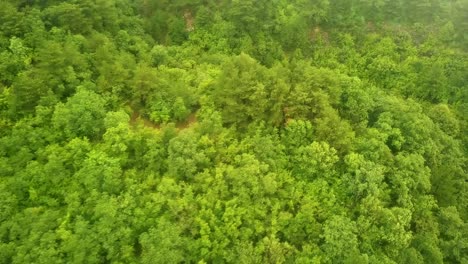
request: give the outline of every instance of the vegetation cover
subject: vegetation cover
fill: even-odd
[[[468,263],[468,172],[468,0],[49,0],[1,0],[0,5],[0,263],[396,263]]]

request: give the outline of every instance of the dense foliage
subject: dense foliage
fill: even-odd
[[[0,263],[425,263],[468,263],[468,0],[459,0],[2,0],[0,4]]]

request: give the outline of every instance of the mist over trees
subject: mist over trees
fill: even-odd
[[[0,263],[363,263],[468,263],[468,0],[66,0],[4,0],[0,2]]]

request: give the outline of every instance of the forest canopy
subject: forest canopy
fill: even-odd
[[[0,5],[0,263],[384,263],[468,263],[468,0],[65,0],[1,0]]]

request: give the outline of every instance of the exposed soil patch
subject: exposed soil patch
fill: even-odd
[[[176,124],[176,128],[179,128],[177,129],[182,130],[188,128],[193,125],[193,124],[197,122],[197,118],[195,113],[191,113],[185,121],[179,122]]]
[[[321,28],[317,26],[309,31],[309,37],[310,41],[314,42],[319,40],[323,41],[328,44],[329,42],[329,37],[328,32],[322,31],[322,29]]]
[[[194,27],[195,21],[192,12],[189,10],[185,10],[184,15],[183,14],[185,21],[186,27],[186,31],[190,32],[194,30],[195,29]]]
[[[142,116],[136,111],[134,111],[130,119],[130,124],[135,126],[136,125],[140,123],[141,123],[146,127],[152,128],[155,129],[160,129],[161,126]]]
[[[136,111],[134,111],[131,116],[130,121],[131,126],[135,126],[139,124],[143,124],[143,126],[154,129],[158,130],[161,129],[162,124],[158,124],[142,116]],[[197,122],[197,120],[196,113],[191,113],[187,118],[186,120],[178,122],[175,125],[178,130],[182,130],[186,129],[190,127],[195,123]]]

